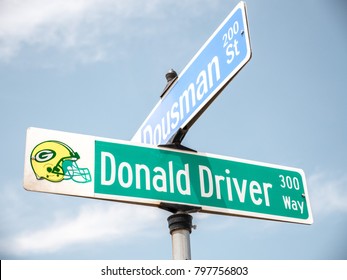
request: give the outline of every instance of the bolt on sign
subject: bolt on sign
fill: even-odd
[[[304,172],[300,169],[216,155],[175,150],[131,142],[29,127],[27,133],[24,178],[24,188],[27,190],[133,203],[158,207],[162,203],[170,203],[200,207],[202,212],[258,218],[306,224],[311,224],[313,221]]]

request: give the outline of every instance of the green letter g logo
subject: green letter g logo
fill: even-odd
[[[43,150],[42,150],[38,152],[35,156],[35,160],[38,162],[45,162],[50,160],[55,157],[56,154],[55,151],[47,149]]]

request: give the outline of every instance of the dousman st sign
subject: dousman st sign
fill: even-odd
[[[179,129],[188,130],[196,120],[221,92],[224,88],[251,58],[251,50],[246,10],[246,6],[244,2],[240,2],[225,19],[187,65],[167,92],[154,108],[137,131],[132,139],[135,142],[154,145],[167,144],[175,135]]]

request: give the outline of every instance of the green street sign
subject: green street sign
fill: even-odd
[[[202,212],[258,218],[306,224],[312,224],[313,220],[307,190],[304,172],[300,169],[233,158],[222,156],[163,148],[129,142],[34,128],[29,128],[27,135],[24,187],[28,190],[63,194],[156,206],[164,203],[179,204],[200,207]],[[66,152],[60,157],[62,151]]]

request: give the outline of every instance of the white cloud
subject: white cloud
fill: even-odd
[[[80,53],[87,52],[86,55],[81,54],[82,59],[99,60],[104,58],[103,48],[99,44],[99,37],[105,27],[105,22],[113,19],[116,21],[120,16],[124,18],[131,15],[132,8],[135,1],[86,0],[76,0],[72,1],[58,0],[53,0],[49,1],[43,0],[17,1],[9,0],[5,0],[0,3],[0,59],[5,60],[9,60],[16,56],[21,49],[26,46],[33,46],[37,48],[41,48],[52,47],[65,50],[69,50],[73,49]],[[144,12],[149,11],[151,6],[155,1],[149,1]]]
[[[0,60],[9,62],[19,54],[23,48],[30,47],[40,50],[50,48],[61,51],[71,51],[78,60],[84,62],[96,62],[107,58],[107,42],[102,40],[102,35],[110,35],[116,37],[115,33],[124,31],[127,25],[123,22],[128,19],[155,18],[165,18],[166,13],[171,13],[175,8],[196,13],[202,9],[208,10],[208,6],[213,6],[214,1],[201,5],[196,1],[168,1],[150,0],[146,1],[130,0],[76,0],[72,1],[60,0],[30,0],[26,1],[2,0],[0,4]]]
[[[327,215],[332,213],[343,212],[347,212],[347,175],[344,174],[340,175],[329,175],[326,173],[318,173],[313,175],[308,178],[308,191],[310,198],[313,217],[316,215]]]
[[[133,234],[153,228],[160,218],[160,211],[150,207],[143,207],[118,203],[110,204],[108,203],[104,205],[102,204],[89,204],[82,206],[76,217],[60,217],[46,227],[35,230],[22,232],[7,243],[11,246],[8,248],[12,253],[20,255],[55,252],[66,248],[70,246],[108,240],[119,240],[126,239]]]

